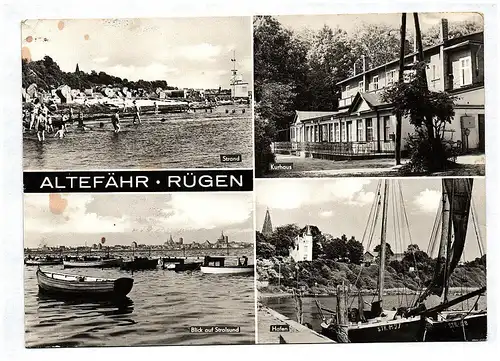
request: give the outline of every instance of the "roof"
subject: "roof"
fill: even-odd
[[[380,93],[370,92],[366,92],[364,93],[358,92],[349,107],[349,113],[353,112],[354,109],[361,100],[364,100],[370,107],[371,108],[377,108],[383,106],[390,105],[389,103],[385,102],[381,99],[381,97]]]
[[[449,45],[443,50],[450,50],[456,47],[452,45],[457,44],[463,46],[464,39],[483,33],[483,31],[472,33],[461,37],[452,39],[449,39],[446,43],[442,42],[432,46],[424,48],[423,51],[424,53],[438,48],[444,45]],[[342,84],[359,77],[365,74],[371,73],[373,71],[381,69],[389,65],[399,62],[399,58],[390,61],[386,63],[359,73],[348,78],[342,80],[336,83],[336,85]],[[418,54],[418,52],[413,52],[404,56],[406,60]]]
[[[296,110],[295,122],[302,122],[304,121],[316,119],[324,117],[332,116],[338,113],[337,111],[298,111]]]

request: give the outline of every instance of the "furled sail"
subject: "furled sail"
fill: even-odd
[[[434,276],[432,281],[422,295],[418,298],[417,303],[424,301],[431,294],[441,296],[450,276],[460,261],[464,249],[471,203],[471,198],[473,178],[446,178],[442,180],[443,206],[441,211],[443,216],[441,235],[441,241],[434,271]],[[451,241],[451,230],[453,230],[454,240],[450,247],[447,246]]]

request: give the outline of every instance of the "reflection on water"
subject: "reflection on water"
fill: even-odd
[[[121,132],[117,134],[112,131],[111,123],[104,120],[106,126],[101,129],[96,124],[94,130],[83,132],[71,127],[65,139],[55,139],[52,134],[46,134],[46,142],[38,142],[35,133],[25,133],[23,137],[24,167],[30,169],[60,170],[145,168],[150,169],[175,168],[252,168],[252,124],[250,110],[244,114],[234,115],[214,114],[210,116],[202,114],[196,115],[185,115],[187,118],[173,118],[160,123],[157,119],[148,123],[148,119],[154,119],[154,116],[146,116],[140,127],[124,124]],[[242,163],[220,163],[220,154],[242,154]],[[174,115],[162,115],[167,118]]]
[[[65,347],[82,346],[116,346],[212,344],[251,344],[255,342],[254,296],[253,277],[213,275],[206,275],[198,271],[178,273],[162,269],[133,273],[134,286],[126,299],[119,303],[106,301],[71,300],[57,299],[39,294],[36,277],[36,267],[25,267],[25,339],[27,347],[36,347],[59,346]],[[43,269],[67,273],[114,278],[130,276],[130,273],[116,269],[101,270],[97,269],[62,270],[62,266],[48,266]],[[230,334],[190,334],[189,326],[240,326],[240,333]]]

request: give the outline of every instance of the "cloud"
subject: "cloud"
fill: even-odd
[[[413,202],[416,206],[419,211],[426,213],[435,213],[438,209],[441,198],[442,195],[440,191],[426,189],[420,192],[419,194],[415,196]]]
[[[93,62],[98,63],[103,63],[109,60],[109,57],[105,57],[107,56],[103,57],[98,57],[93,59]]]
[[[161,225],[166,229],[172,228],[183,229],[211,229],[221,227],[225,225],[231,225],[240,224],[250,220],[252,215],[253,210],[252,197],[248,194],[235,194],[231,193],[223,194],[218,194],[200,193],[195,196],[191,194],[179,193],[172,194],[172,198],[165,212],[167,216],[161,220]]]
[[[207,43],[202,43],[200,44],[188,45],[177,47],[179,48],[174,49],[174,53],[181,57],[192,61],[203,62],[216,62],[216,57],[220,54],[222,50],[221,46],[214,45]]]
[[[257,202],[270,208],[288,210],[296,209],[304,206],[329,202],[343,203],[355,206],[361,206],[369,204],[373,201],[375,195],[371,192],[364,192],[364,187],[370,184],[371,180],[359,179],[313,180],[306,182],[300,179],[289,179],[281,180],[267,180],[256,183]]]

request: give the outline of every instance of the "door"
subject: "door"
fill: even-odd
[[[478,114],[478,126],[479,146],[479,150],[483,152],[485,151],[485,115],[483,114]]]

